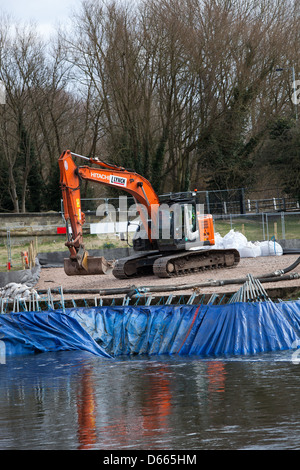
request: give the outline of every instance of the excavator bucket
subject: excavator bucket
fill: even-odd
[[[105,275],[111,273],[114,266],[114,262],[106,260],[104,257],[94,257],[85,255],[83,258],[80,265],[77,261],[70,258],[64,258],[64,269],[65,273],[69,276],[82,275]]]
[[[89,252],[85,251],[82,257],[80,264],[84,269],[86,271],[88,271],[88,253]]]

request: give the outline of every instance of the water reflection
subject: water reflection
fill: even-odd
[[[104,449],[115,448],[134,448],[136,442],[147,442],[154,437],[156,441],[161,441],[161,436],[170,432],[167,419],[171,412],[172,393],[168,376],[170,372],[168,366],[161,364],[155,366],[154,370],[150,364],[144,369],[133,367],[128,368],[128,364],[121,361],[118,365],[118,370],[108,371],[107,382],[100,380],[94,370],[94,381],[90,370],[82,374],[83,382],[80,388],[85,392],[80,394],[80,410],[85,410],[85,415],[88,419],[89,426],[80,418],[79,423],[80,448],[91,448],[96,436],[98,440],[98,448]],[[119,386],[112,385],[112,380]],[[128,380],[123,374],[129,375]],[[97,395],[97,404],[95,399]]]
[[[207,367],[208,389],[208,393],[211,394],[215,392],[225,392],[225,375],[226,377],[225,365],[223,362],[219,361],[212,361],[208,363],[207,362]]]
[[[156,430],[167,426],[167,418],[171,412],[172,393],[171,391],[170,382],[168,378],[169,368],[161,364],[156,371],[156,376],[150,373],[148,379],[149,379],[148,384],[147,391],[145,395],[145,403],[141,409],[141,413],[143,417],[143,425],[146,435],[157,431]],[[155,409],[155,413],[153,413],[153,409]]]
[[[300,367],[284,361],[239,360],[202,360],[198,358],[168,357],[107,360],[95,357],[83,352],[61,352],[13,359],[9,357],[6,366],[0,366],[0,449],[197,449],[218,449],[261,448],[300,447],[300,400],[298,392],[300,379]]]
[[[78,449],[85,449],[83,450],[92,449],[97,440],[96,425],[96,415],[97,411],[96,406],[96,398],[92,375],[92,367],[87,367],[83,369],[79,383],[76,401],[77,405],[78,427],[78,443],[79,441]]]

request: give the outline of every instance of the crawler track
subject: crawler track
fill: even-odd
[[[131,256],[127,258],[121,258],[116,261],[112,272],[115,277],[119,279],[127,279],[133,277],[141,277],[144,275],[153,273],[153,266],[154,262],[157,258],[161,256],[160,251],[151,251],[147,252],[141,252],[137,254]]]
[[[240,260],[240,256],[238,251],[234,249],[228,250],[210,250],[191,252],[180,254],[175,254],[157,259],[153,265],[153,272],[156,276],[164,278],[182,276],[204,270],[210,268],[227,268],[236,266]]]
[[[167,256],[163,256],[160,252],[156,251],[134,255],[128,258],[119,259],[115,264],[113,271],[113,275],[119,279],[126,279],[134,277],[141,277],[147,274],[153,274],[161,278],[167,278],[183,276],[207,269],[220,268],[227,268],[236,266],[240,260],[239,252],[235,249],[219,250],[211,249],[213,250],[205,250],[191,251],[179,253],[173,253]]]

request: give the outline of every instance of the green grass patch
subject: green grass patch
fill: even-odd
[[[121,240],[117,237],[113,235],[109,236],[101,235],[102,236],[94,235],[86,235],[84,238],[84,243],[87,250],[96,249],[127,247],[127,242]],[[60,252],[69,251],[65,244],[66,239],[65,236],[54,236],[42,241],[36,237],[32,239],[37,253],[56,252]],[[21,252],[29,251],[30,241],[25,242],[20,240],[14,239],[10,249],[11,253],[11,270],[18,270],[22,269],[22,261]],[[7,271],[7,264],[9,260],[9,250],[7,244],[2,244],[0,247],[0,272]]]
[[[285,239],[300,239],[300,217],[296,215],[284,216],[284,220],[282,220],[280,215],[275,214],[264,218],[264,222],[261,216],[254,219],[246,218],[218,219],[214,220],[215,232],[219,233],[223,237],[232,229],[240,232],[244,234],[248,241],[260,241],[270,239],[274,236],[276,240]]]
[[[291,214],[284,216],[284,226],[282,226],[281,214],[274,214],[265,219],[263,224],[261,216],[251,218],[247,217],[243,217],[228,219],[215,219],[214,223],[215,231],[219,233],[223,237],[232,229],[240,232],[244,234],[248,241],[261,241],[265,239],[270,239],[274,236],[279,240],[284,238],[289,239],[300,239],[300,216]],[[127,242],[120,240],[116,235],[94,235],[86,234],[84,237],[84,242],[87,250],[92,249],[97,249],[127,247]],[[34,237],[33,239],[37,253],[63,251],[67,251],[65,244],[65,236],[58,235],[47,238]],[[11,262],[13,270],[22,269],[22,263],[21,252],[29,251],[29,241],[24,242],[16,237],[12,240],[11,251]],[[0,245],[0,271],[6,271],[8,260],[8,248],[6,244]],[[132,234],[130,234],[130,244],[132,238]]]

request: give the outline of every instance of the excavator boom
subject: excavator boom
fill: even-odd
[[[82,211],[81,207],[80,186],[82,180],[88,180],[124,190],[133,196],[138,206],[146,208],[147,214],[144,209],[139,212],[145,230],[146,230],[149,241],[152,243],[151,230],[154,226],[148,223],[152,214],[152,222],[156,221],[155,213],[155,209],[159,207],[159,200],[154,190],[148,180],[134,172],[118,166],[108,164],[96,158],[90,158],[75,154],[67,150],[61,154],[58,162],[60,170],[60,182],[62,193],[68,240],[66,244],[70,252],[70,259],[65,259],[65,270],[68,275],[89,274],[105,274],[111,271],[111,265],[103,258],[89,257],[88,253],[85,249],[83,241],[83,226],[85,222],[85,215]],[[76,167],[73,157],[78,157],[89,161],[89,163],[97,165],[100,169],[87,166]]]

